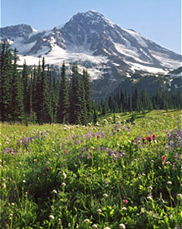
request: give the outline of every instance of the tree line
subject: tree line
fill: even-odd
[[[162,91],[158,90],[156,94],[152,96],[151,97],[145,89],[141,90],[140,92],[137,88],[133,88],[133,92],[131,93],[126,92],[121,89],[113,95],[111,95],[107,98],[103,100],[97,102],[96,107],[96,108],[99,112],[101,115],[105,115],[107,113],[116,113],[137,111],[139,112],[147,110],[151,111],[152,110],[159,110],[178,109],[182,109],[182,94],[179,93],[181,92],[170,92]]]
[[[49,67],[46,66],[44,58],[42,58],[42,62],[31,70],[27,67],[26,62],[24,63],[22,73],[19,72],[17,63],[18,59],[16,48],[13,53],[8,44],[4,43],[1,45],[0,60],[1,65],[0,80],[0,120],[3,122],[24,122],[28,125],[28,122],[36,122],[40,124],[47,123],[61,123],[80,124],[84,125],[92,121],[92,109],[90,97],[90,91],[89,76],[86,70],[84,69],[82,74],[79,74],[77,65],[73,63],[71,77],[69,81],[67,80],[65,63],[62,64],[60,77],[56,78],[52,73]]]

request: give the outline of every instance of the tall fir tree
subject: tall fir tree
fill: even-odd
[[[68,85],[66,77],[66,70],[65,63],[63,63],[61,73],[60,89],[59,98],[59,104],[57,116],[58,122],[63,123],[67,123],[69,120],[69,102],[68,89]]]
[[[84,69],[83,72],[83,79],[84,87],[85,95],[86,109],[87,115],[86,113],[86,118],[88,122],[90,122],[92,118],[92,114],[91,101],[90,96],[91,98],[91,92],[89,79],[89,75],[87,71],[87,70]]]
[[[70,88],[69,93],[70,109],[69,108],[70,118],[70,122],[74,124],[78,124],[81,123],[81,92],[79,78],[77,65],[75,63],[72,67],[72,72]]]
[[[41,124],[43,122],[42,119],[42,102],[43,104],[42,97],[42,84],[41,69],[40,61],[39,60],[38,70],[37,68],[36,84],[35,102],[34,107],[37,118],[38,123]]]
[[[29,83],[28,74],[28,70],[27,66],[26,61],[24,61],[22,74],[23,86],[23,100],[24,106],[25,120],[27,124],[28,120],[29,112],[30,111],[29,106]]]
[[[17,68],[17,63],[18,59],[17,52],[18,52],[16,48],[14,50],[13,58],[13,62],[12,79],[12,94],[11,109],[12,121],[23,121],[24,119],[24,113],[23,96],[23,86],[22,81],[20,77],[20,75]]]
[[[42,96],[41,113],[41,122],[44,123],[52,123],[52,111],[50,95],[48,85],[46,74],[45,67],[45,60],[43,56],[42,63],[42,71],[41,75],[42,91]]]
[[[12,116],[11,115],[11,109],[12,93],[11,89],[12,83],[12,56],[11,51],[9,47],[9,44],[5,42],[3,42],[0,47],[0,69],[1,67],[0,76],[0,120],[4,122],[5,121],[11,121]]]
[[[33,106],[33,78],[32,73],[31,75],[28,87],[28,109],[29,119],[30,121],[34,121]]]
[[[88,113],[86,99],[86,95],[84,78],[84,74],[83,74],[81,79],[80,80],[80,87],[81,101],[80,99],[81,103],[80,111],[81,117],[81,123],[82,125],[86,125],[88,122],[88,117],[89,119]]]

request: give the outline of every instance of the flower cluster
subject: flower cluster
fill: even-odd
[[[156,141],[156,135],[154,134],[151,136],[147,136],[146,138],[142,137],[142,141],[145,145],[146,144],[145,140],[147,140],[147,142],[151,142],[153,140],[155,143]]]
[[[6,148],[2,150],[2,154],[9,154],[14,155],[15,153],[13,149],[9,148]]]

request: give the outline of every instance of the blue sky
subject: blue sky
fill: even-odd
[[[12,25],[25,23],[30,25],[34,28],[39,30],[46,29],[51,29],[55,26],[63,24],[69,20],[74,15],[78,12],[85,12],[91,9],[95,10],[103,14],[107,18],[118,25],[125,28],[133,29],[140,33],[145,37],[156,42],[164,47],[172,50],[181,53],[181,0],[1,0],[1,27]]]

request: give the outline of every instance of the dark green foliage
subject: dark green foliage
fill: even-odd
[[[94,126],[96,124],[98,119],[98,115],[96,110],[95,108],[93,114],[93,118]]]
[[[13,58],[12,80],[11,87],[12,102],[11,100],[11,117],[12,121],[23,121],[24,119],[24,112],[23,95],[23,88],[22,81],[18,72],[17,67],[17,62],[18,58],[17,53],[18,52],[15,48]]]
[[[52,111],[50,95],[48,85],[46,74],[45,67],[45,61],[43,57],[42,62],[42,71],[41,75],[42,91],[41,89],[42,93],[42,97],[41,112],[41,123],[51,123],[52,121]]]
[[[74,64],[72,68],[72,74],[70,88],[69,94],[70,96],[69,102],[70,100],[70,123],[77,124],[75,123],[79,124],[80,123],[81,125],[81,108],[82,110],[81,103],[82,103],[81,98],[81,87],[78,73],[78,69],[76,64]]]
[[[60,80],[53,76],[49,65],[47,71],[44,58],[42,60],[42,64],[39,63],[38,67],[34,66],[32,69],[27,67],[26,62],[24,62],[22,74],[18,73],[17,62],[18,58],[16,49],[15,48],[13,56],[8,44],[4,43],[1,45],[0,60],[1,64],[0,85],[0,121],[23,121],[28,125],[28,121],[34,122],[38,122],[39,124],[56,122],[63,123],[81,124],[85,125],[92,120],[92,113],[90,95],[89,77],[87,71],[83,69],[83,75],[79,75],[77,65],[74,63],[72,70],[72,75],[68,91],[68,84],[66,76],[66,70],[65,63],[62,64],[61,80]]]
[[[28,116],[30,112],[29,103],[30,102],[29,99],[29,92],[30,94],[29,87],[30,82],[29,84],[28,73],[28,69],[26,63],[27,62],[24,62],[23,67],[22,77],[23,83],[23,97],[24,109],[26,124],[28,120]]]
[[[86,115],[86,121],[89,122],[91,121],[92,110],[91,107],[91,98],[90,100],[91,92],[90,88],[89,75],[88,73],[84,68],[83,73],[83,88],[85,95],[84,94],[86,106],[86,112],[85,117]]]
[[[60,88],[59,101],[59,105],[58,109],[57,118],[58,122],[63,123],[67,123],[69,120],[69,104],[68,89],[68,85],[66,77],[66,70],[65,63],[63,63],[62,68],[61,77]]]
[[[159,91],[154,95],[149,97],[149,95],[145,89],[142,90],[142,91],[138,91],[136,87],[132,93],[128,93],[121,90],[114,95],[110,96],[106,99],[104,101],[100,101],[97,105],[97,107],[102,107],[97,110],[103,115],[104,115],[109,112],[115,113],[124,111],[130,111],[128,112],[136,111],[140,112],[140,111],[144,112],[146,110],[150,111],[153,109],[165,109],[166,111],[169,109],[181,109],[182,107],[182,96],[179,92],[177,93],[167,93],[163,91]],[[109,108],[107,110],[107,104]]]
[[[12,72],[12,56],[10,48],[9,50],[9,45],[4,42],[1,46],[0,55],[0,64],[1,68],[0,75],[0,117],[1,121],[10,121],[11,119],[11,103],[12,99],[11,94],[11,90]]]
[[[70,123],[77,124],[81,124],[85,125],[86,124],[92,120],[92,113],[90,97],[90,91],[89,78],[88,74],[86,70],[83,70],[83,75],[79,75],[78,73],[78,69],[76,64],[74,64],[72,68],[72,75],[69,90],[69,95],[70,107],[69,111],[70,115]]]
[[[35,111],[37,116],[37,120],[40,125],[42,121],[42,102],[43,104],[42,95],[42,85],[41,70],[40,61],[39,63],[37,73],[36,79],[36,83],[35,98]]]

